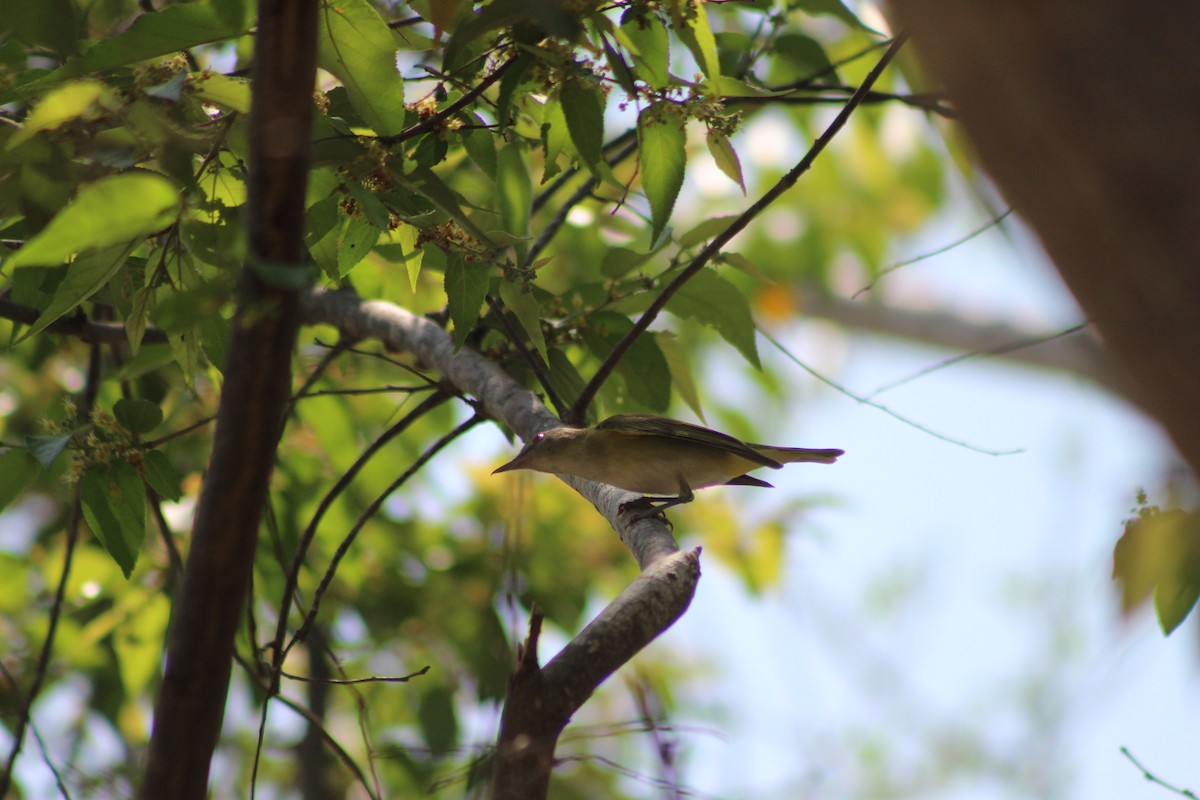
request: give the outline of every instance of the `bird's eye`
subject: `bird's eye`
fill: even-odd
[[[544,433],[539,433],[535,435],[534,440],[535,441],[540,441],[544,439],[545,437],[545,433],[543,432]]]

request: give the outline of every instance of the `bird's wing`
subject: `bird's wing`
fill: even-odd
[[[778,469],[782,466],[781,462],[759,452],[740,440],[723,433],[690,423],[652,415],[634,414],[619,414],[608,418],[594,426],[594,430],[603,430],[626,435],[647,435],[677,437],[724,450],[753,463]]]

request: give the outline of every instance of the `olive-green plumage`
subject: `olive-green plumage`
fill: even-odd
[[[554,428],[536,435],[515,458],[494,471],[499,472],[521,469],[572,475],[648,495],[669,495],[679,492],[666,506],[691,500],[691,490],[724,484],[772,486],[744,473],[762,467],[781,468],[784,463],[799,462],[833,463],[844,451],[837,449],[813,449],[778,447],[743,442],[731,436],[693,424],[652,415],[624,414],[611,417],[589,428]]]

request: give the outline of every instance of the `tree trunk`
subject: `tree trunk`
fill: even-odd
[[[1160,420],[1193,470],[1200,468],[1200,228],[1200,52],[1194,40],[1200,25],[1200,4],[1054,0],[1012,0],[1003,3],[936,0],[893,0],[892,6],[927,68],[948,88],[979,159],[1014,207],[1033,227],[1071,290],[1135,385],[1140,403]]]

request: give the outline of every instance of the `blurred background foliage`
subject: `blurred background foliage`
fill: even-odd
[[[238,268],[243,260],[246,131],[255,6],[247,0],[2,2],[0,13],[0,266],[8,348],[0,362],[0,487],[0,700],[7,743],[38,670],[46,670],[39,698],[22,760],[52,764],[76,796],[128,796],[144,742],[177,572],[209,449]],[[630,323],[715,234],[796,163],[880,55],[886,40],[835,0],[539,4],[328,0],[324,3],[307,235],[315,279],[429,315],[537,389],[513,332],[546,361],[554,390],[569,403]],[[257,781],[265,796],[286,796],[310,768],[335,796],[359,781],[391,797],[476,786],[527,610],[536,602],[558,636],[569,636],[637,570],[604,522],[558,481],[490,479],[492,449],[471,430],[458,467],[427,468],[386,500],[339,561],[309,646],[291,653],[289,675],[355,678],[428,672],[405,683],[285,684],[285,695],[312,712],[347,755],[308,757],[300,717],[273,703]],[[941,99],[913,93],[915,64],[888,72],[846,129],[786,199],[762,215],[678,295],[601,391],[595,417],[630,409],[697,417],[752,440],[764,437],[757,415],[790,408],[777,376],[760,371],[755,328],[796,318],[810,292],[854,290],[879,273],[890,250],[943,207],[958,145],[940,135]],[[416,365],[323,328],[305,330],[296,362],[297,395],[280,449],[222,746],[213,775],[216,796],[245,796],[257,734],[262,652],[274,628],[293,551],[326,495],[368,446],[438,387]],[[616,797],[631,789],[617,764],[644,746],[643,722],[669,714],[672,684],[694,670],[651,648],[621,677],[629,703],[598,699],[585,712],[553,791],[554,797]],[[298,583],[297,604],[304,609],[362,511],[439,437],[472,415],[470,405],[455,397],[420,417],[369,461],[323,515]],[[682,526],[702,517],[707,554],[730,566],[755,593],[775,586],[789,534],[813,497],[747,525],[735,497],[716,494],[678,517]],[[757,391],[762,407],[737,407],[734,395],[701,394],[698,373],[713,348],[731,349],[747,363],[735,378]],[[73,549],[48,667],[38,666],[69,547]],[[124,334],[99,346],[74,336],[87,323],[121,324]],[[67,532],[79,496],[85,521],[77,545]]]

